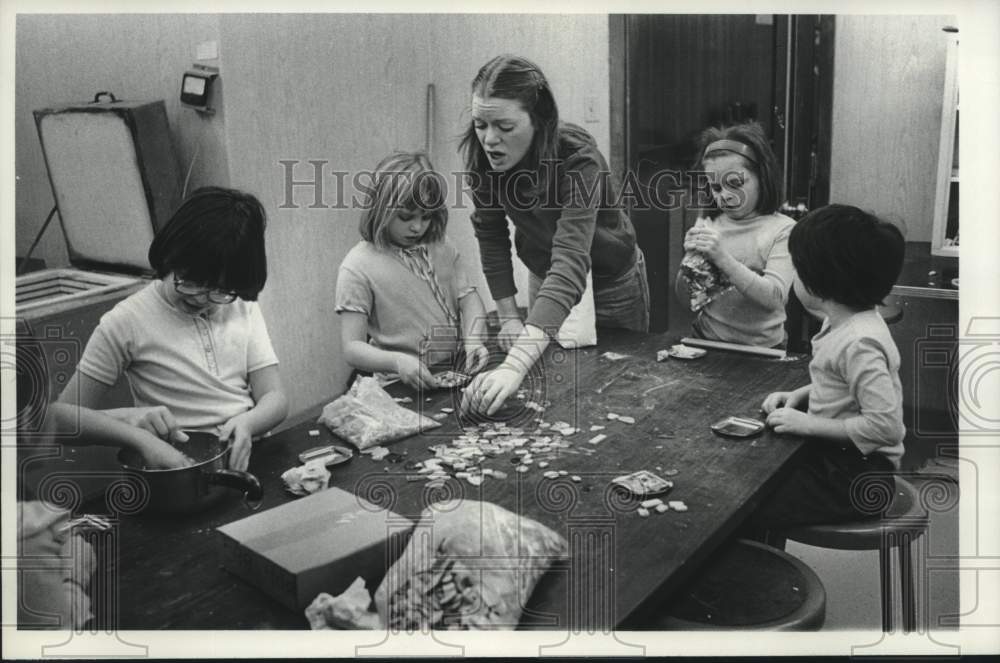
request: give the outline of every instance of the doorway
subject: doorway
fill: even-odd
[[[656,174],[671,170],[673,176],[656,179],[656,187],[674,186],[672,195],[656,197],[670,205],[644,204],[626,195],[639,244],[646,256],[651,298],[650,325],[653,332],[688,330],[692,315],[673,295],[673,282],[683,254],[682,237],[699,213],[686,176],[696,157],[696,139],[702,128],[756,119],[762,124],[784,171],[786,213],[794,217],[828,202],[834,34],[833,16],[777,15],[613,15],[609,17],[611,76],[611,167],[640,189],[648,191]],[[790,328],[790,346],[803,334]],[[791,310],[790,327],[802,325]]]

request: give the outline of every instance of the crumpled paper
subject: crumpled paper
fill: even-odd
[[[301,496],[314,493],[327,488],[331,474],[325,466],[323,458],[318,458],[302,465],[291,468],[283,473],[281,477],[288,491],[296,495]]]
[[[359,377],[348,392],[325,406],[318,422],[327,426],[334,434],[356,446],[359,450],[400,440],[420,432],[438,427],[440,423],[401,406],[372,377]]]
[[[379,629],[384,628],[378,613],[368,610],[372,601],[363,578],[358,577],[346,591],[335,597],[321,592],[305,610],[306,617],[312,630],[347,629]]]
[[[18,625],[23,628],[39,628],[82,629],[93,616],[88,592],[96,564],[95,554],[91,545],[81,537],[71,534],[69,512],[42,501],[18,502],[18,565],[32,571],[21,574],[18,585]]]

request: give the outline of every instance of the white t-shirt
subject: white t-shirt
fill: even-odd
[[[863,454],[879,453],[890,459],[898,469],[904,450],[905,429],[902,412],[902,388],[899,376],[900,356],[886,324],[876,310],[858,312],[836,328],[830,328],[828,320],[824,321],[821,331],[812,339],[813,358],[809,365],[811,384],[808,410],[810,414],[830,419],[844,419],[849,438]]]
[[[166,406],[184,429],[209,430],[254,407],[255,402],[250,392],[249,373],[278,363],[258,303],[240,300],[218,307],[208,316],[187,314],[172,306],[159,289],[160,281],[155,282],[119,303],[102,317],[87,345],[79,364],[80,373],[112,387],[123,373],[127,376],[136,407]]]

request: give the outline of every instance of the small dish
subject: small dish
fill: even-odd
[[[712,431],[719,435],[727,437],[742,438],[752,437],[761,433],[765,427],[765,423],[755,419],[731,416],[717,422],[711,426]]]
[[[302,464],[319,459],[324,459],[324,465],[328,467],[341,464],[349,461],[353,456],[352,450],[346,447],[338,445],[327,445],[327,446],[311,448],[299,454],[298,459]]]

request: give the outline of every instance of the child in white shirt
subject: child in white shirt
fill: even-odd
[[[794,226],[789,238],[789,250],[797,273],[792,284],[806,311],[824,320],[821,330],[812,340],[814,355],[809,367],[811,383],[791,392],[772,392],[762,404],[768,423],[776,432],[807,436],[807,449],[802,463],[753,516],[754,523],[773,529],[796,525],[856,519],[870,514],[851,496],[861,475],[869,472],[871,480],[888,480],[899,467],[905,433],[902,414],[902,389],[899,376],[900,356],[887,327],[875,308],[889,293],[903,267],[904,241],[898,228],[854,207],[829,204],[808,214]]]

